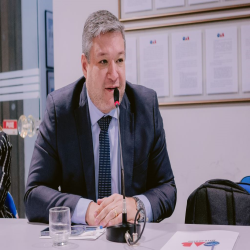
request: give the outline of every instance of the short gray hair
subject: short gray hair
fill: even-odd
[[[124,48],[126,48],[125,36],[124,27],[122,23],[113,14],[106,10],[101,10],[93,13],[88,17],[85,23],[82,36],[82,53],[84,53],[89,63],[90,56],[90,52],[92,44],[93,39],[99,35],[111,32],[119,32],[121,33],[124,40]]]

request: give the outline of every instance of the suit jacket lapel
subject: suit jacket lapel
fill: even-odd
[[[74,112],[76,123],[79,143],[81,152],[82,166],[83,168],[88,197],[90,199],[96,201],[95,182],[95,172],[94,161],[93,144],[92,137],[91,124],[88,105],[87,98],[86,86],[84,83],[83,88],[81,95],[79,107]],[[125,92],[122,102],[120,106],[120,118],[121,134],[123,158],[124,166],[125,188],[125,192],[126,196],[132,196],[131,189],[133,173],[134,153],[134,115],[135,114],[131,113],[129,101]]]
[[[120,106],[120,125],[121,131],[122,149],[124,166],[125,188],[125,195],[127,196],[131,196],[131,189],[133,173],[134,153],[134,116],[130,109],[130,104],[125,92],[123,99],[123,100]]]
[[[91,123],[89,113],[88,103],[87,100],[86,86],[84,83],[82,93],[81,91],[80,103],[79,107],[74,111],[76,123],[79,143],[81,152],[81,157],[85,180],[88,198],[94,200],[95,202],[96,198],[95,187],[95,173],[94,162],[93,143],[92,138]]]

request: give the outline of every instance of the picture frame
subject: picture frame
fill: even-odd
[[[47,91],[47,95],[52,92],[54,91],[54,71],[50,70],[48,70],[46,71],[46,75]]]
[[[126,14],[124,10],[123,4],[125,0],[118,0],[118,18],[120,22],[133,22],[145,20],[162,19],[170,17],[176,17],[180,16],[196,14],[213,12],[226,11],[233,9],[241,9],[250,7],[250,3],[245,0],[238,0],[237,4],[233,1],[228,1],[204,4],[188,5],[188,0],[184,0],[186,5],[173,8],[169,8],[155,9],[155,1],[157,0],[152,0],[153,5],[153,9],[149,11],[140,11]]]
[[[205,18],[201,20],[185,21],[181,21],[173,23],[164,22],[166,23],[148,25],[135,27],[136,26],[125,28],[126,38],[132,38],[132,37],[137,39],[137,57],[140,58],[138,46],[139,45],[138,41],[140,37],[154,34],[152,35],[166,32],[171,35],[173,33],[184,29],[202,29],[203,34],[206,29],[217,27],[215,25],[225,25],[230,26],[234,25],[238,27],[237,38],[239,40],[240,32],[240,25],[250,25],[250,14],[242,14],[242,15],[222,17],[218,18]],[[238,87],[239,89],[237,93],[227,94],[207,94],[206,89],[205,90],[206,84],[203,77],[203,91],[201,95],[179,96],[174,96],[172,92],[170,91],[170,95],[164,98],[162,97],[158,97],[159,106],[168,106],[203,105],[219,104],[240,103],[250,103],[250,91],[243,93],[242,90],[242,73],[238,71]],[[172,89],[173,85],[172,80],[170,75],[170,90]],[[141,80],[138,72],[137,82],[139,85]],[[205,67],[203,63],[203,71],[204,75],[206,74]],[[204,59],[205,48],[203,48],[203,54],[202,58]],[[241,57],[242,56],[237,55],[239,62]],[[238,70],[242,67],[239,66]],[[137,66],[138,68],[138,61]]]
[[[54,53],[53,36],[53,12],[49,11],[45,11],[45,38],[46,56],[46,68],[50,68],[53,69],[54,67]]]

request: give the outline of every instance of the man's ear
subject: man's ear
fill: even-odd
[[[87,78],[88,64],[87,58],[86,58],[85,54],[82,54],[81,56],[81,60],[82,70],[85,78]]]

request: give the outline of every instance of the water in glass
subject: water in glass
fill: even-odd
[[[49,222],[50,228],[50,235],[53,241],[53,244],[59,246],[66,245],[68,241],[69,236],[71,232],[71,227],[70,212],[68,207],[56,207],[51,209],[50,210]]]

